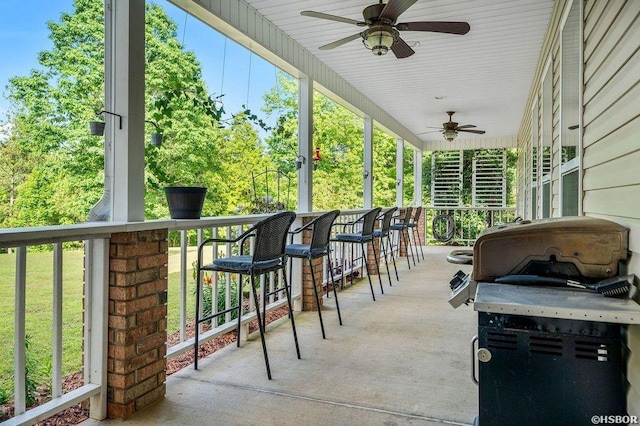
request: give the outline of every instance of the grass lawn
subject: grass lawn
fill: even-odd
[[[39,360],[45,374],[51,362],[52,346],[52,334],[53,252],[34,252],[27,254],[26,323],[26,332],[30,337],[30,352]],[[83,274],[84,252],[80,250],[64,250],[63,261],[63,376],[82,370],[83,307]],[[15,283],[15,254],[0,254],[0,388],[12,390],[14,339]],[[169,275],[168,308],[168,334],[179,330],[179,276],[176,271]],[[187,312],[193,317],[195,298],[189,270],[187,296]]]

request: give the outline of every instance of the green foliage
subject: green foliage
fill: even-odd
[[[516,149],[506,149],[507,157],[507,168],[506,172],[507,184],[507,198],[506,202],[507,206],[515,206],[516,202],[516,197],[517,185],[516,181],[517,159],[517,153]]]
[[[6,404],[9,400],[11,396],[11,392],[7,389],[3,388],[5,387],[0,386],[0,405],[2,405]],[[2,411],[0,411],[0,416],[2,413]]]
[[[462,197],[462,205],[470,206],[472,203],[472,194],[473,162],[474,158],[488,150],[480,149],[475,150],[465,150],[463,153],[463,173],[462,178],[463,182]],[[516,172],[517,154],[514,149],[506,149],[507,161],[506,167],[507,195],[506,206],[512,206],[515,204],[516,190]],[[445,155],[445,151],[437,151],[435,152],[426,153],[423,159],[423,181],[429,198],[431,198],[431,187],[432,177],[439,173],[438,166],[438,159]],[[432,157],[436,157],[436,169],[432,169]]]
[[[59,21],[47,23],[53,47],[37,56],[42,69],[11,78],[6,91],[11,105],[7,115],[12,126],[11,137],[0,145],[0,162],[2,169],[0,180],[0,226],[11,227],[76,223],[84,221],[90,208],[101,198],[104,182],[104,139],[89,135],[85,124],[96,117],[96,111],[103,110],[104,3],[88,0],[76,0],[72,11],[62,14]],[[252,123],[268,130],[266,123],[245,107],[221,125],[224,110],[221,101],[222,95],[210,94],[202,77],[201,66],[193,52],[185,50],[177,38],[177,26],[157,4],[147,4],[145,18],[145,102],[147,115],[161,128],[165,142],[160,149],[145,143],[146,183],[145,206],[146,219],[152,219],[169,216],[163,189],[167,185],[203,186],[208,188],[203,215],[234,214],[239,205],[249,205],[248,189],[251,181],[249,170],[271,166]]]
[[[313,173],[314,193],[313,210],[326,210],[337,207],[344,208],[354,208],[362,206],[362,174],[363,132],[362,119],[319,93],[314,91],[313,107],[314,125],[313,139],[315,147],[319,148],[322,159]],[[269,153],[277,169],[289,174],[295,182],[295,161],[297,154],[297,129],[298,123],[297,84],[294,79],[281,73],[278,77],[278,84],[265,97],[265,112],[269,115],[277,114],[280,118],[276,129],[266,141],[269,148]]]
[[[41,368],[38,360],[31,349],[31,335],[25,335],[25,380],[26,402],[27,406],[35,405],[37,393],[37,388],[40,383]]]
[[[35,383],[50,386],[52,327],[52,289],[51,252],[28,252],[27,277],[26,329],[30,337],[30,355],[43,368],[39,371],[33,368]],[[63,323],[62,374],[67,375],[80,371],[82,367],[83,323],[83,272],[84,252],[80,250],[65,250],[63,270]],[[14,291],[13,280],[15,273],[15,254],[0,254],[0,342],[13,342]],[[179,249],[169,248],[168,299],[168,333],[172,334],[179,329],[180,309],[180,274],[176,271],[180,261]],[[13,394],[13,344],[0,345],[0,405],[4,397],[10,399]],[[195,297],[189,290],[187,297],[187,317],[194,318]]]
[[[0,216],[0,223],[5,226],[19,226],[70,223],[83,220],[91,204],[98,200],[103,182],[98,178],[102,173],[102,141],[88,135],[85,124],[101,106],[96,100],[103,99],[102,67],[104,46],[102,5],[90,0],[76,0],[74,14],[64,13],[58,23],[47,23],[54,49],[42,52],[37,56],[43,70],[33,70],[30,75],[11,78],[7,87],[7,98],[12,103],[7,115],[12,125],[11,139],[21,153],[29,158],[20,172],[25,178],[14,181],[13,186],[0,182],[4,190],[14,191],[15,204],[10,213]],[[0,163],[6,163],[6,153],[0,152]],[[56,205],[57,201],[66,205]]]
[[[217,290],[217,300],[216,304],[218,312],[226,309],[226,284],[225,279],[226,275],[222,274],[219,275],[217,285],[215,284],[212,276],[203,272],[202,279],[202,316],[208,316],[212,314],[212,302],[214,295],[214,290]],[[231,306],[238,306],[238,298],[237,285],[232,281],[230,286],[231,294]],[[193,271],[192,276],[194,281],[193,294],[196,295],[196,276],[197,262],[192,263]],[[216,325],[222,325],[225,321],[225,317],[222,315],[216,318]],[[237,319],[238,315],[238,311],[231,311],[231,319]]]
[[[31,168],[30,155],[20,145],[18,140],[14,137],[10,137],[6,142],[0,142],[0,175],[0,220],[4,217],[7,225],[11,226],[14,220],[16,195],[17,188],[24,182]]]
[[[314,147],[318,147],[322,158],[313,174],[314,195],[313,206],[314,210],[329,210],[335,208],[362,208],[363,172],[363,119],[318,92],[314,92],[313,109],[314,131],[313,135]],[[265,105],[264,110],[267,115],[279,117],[277,127],[266,141],[270,156],[277,169],[289,174],[295,183],[296,172],[295,162],[298,151],[297,147],[298,105],[297,81],[283,73],[279,73],[276,87],[264,96]],[[373,173],[374,201],[376,205],[390,206],[395,205],[396,175],[396,139],[375,128],[373,138],[374,171],[368,170]],[[413,196],[413,149],[406,147],[404,157],[404,169],[406,173],[404,180],[405,199],[411,200]]]
[[[373,202],[375,206],[394,206],[396,202],[396,140],[391,136],[386,134],[378,129],[374,129],[373,138],[373,144],[374,148],[373,155],[373,196]]]
[[[45,366],[49,365],[52,351],[52,332],[53,320],[52,300],[53,294],[52,255],[50,247],[48,252],[27,252],[26,289],[26,333],[31,336],[32,354],[38,361],[39,365]],[[62,367],[63,375],[74,373],[82,369],[83,277],[84,252],[80,250],[68,250],[64,249],[62,302],[64,311],[63,318]],[[13,342],[14,329],[15,291],[14,287],[15,267],[15,254],[0,254],[0,342]],[[0,387],[13,375],[13,344],[0,345]],[[40,372],[39,384],[47,383],[46,370]]]
[[[409,204],[409,200],[413,200],[414,184],[413,168],[414,162],[414,152],[412,148],[406,146],[404,147],[403,162],[403,173],[404,177],[403,196],[405,201],[405,205]],[[423,188],[424,186],[424,180],[423,182]]]

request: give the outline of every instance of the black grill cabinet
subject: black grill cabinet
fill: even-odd
[[[621,326],[616,324],[479,312],[478,346],[491,355],[489,361],[486,355],[479,357],[479,422],[480,426],[495,425],[589,425],[593,415],[625,415],[623,361],[623,347],[621,337]]]

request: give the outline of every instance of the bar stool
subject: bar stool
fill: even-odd
[[[397,210],[397,207],[393,207],[384,212],[379,218],[381,219],[381,229],[374,229],[373,234],[373,238],[379,238],[382,252],[384,257],[386,267],[389,279],[390,286],[392,286],[391,277],[388,262],[388,257],[385,245],[385,238],[387,241],[394,268],[397,281],[399,280],[393,249],[390,238],[390,227],[393,216]]]
[[[316,218],[304,226],[289,232],[291,236],[310,229],[312,230],[311,244],[290,244],[286,246],[285,251],[286,255],[293,258],[307,259],[311,273],[314,293],[323,339],[326,338],[320,303],[312,260],[321,257],[330,257],[330,236],[333,223],[340,214],[340,210],[333,210]],[[335,284],[332,265],[329,263],[329,270],[335,299],[339,322],[342,326],[342,321]],[[290,277],[289,282],[292,282],[291,277],[292,271],[290,267],[289,271]]]
[[[411,230],[412,228],[413,240],[415,248],[416,257],[420,260],[420,256],[418,256],[418,246],[416,240],[419,242],[420,251],[422,255],[422,259],[424,260],[424,255],[422,247],[422,242],[420,237],[419,226],[420,218],[423,207],[418,205],[415,209],[412,219],[408,225]]]
[[[379,207],[370,210],[353,222],[345,223],[336,223],[335,225],[343,225],[343,233],[338,233],[331,241],[342,243],[343,245],[347,243],[352,244],[360,244],[362,252],[362,258],[366,268],[373,300],[375,301],[375,296],[370,275],[369,265],[367,261],[368,257],[365,250],[365,243],[373,241],[373,231],[376,220],[381,210]],[[380,278],[379,267],[376,252],[373,250],[374,257],[380,285],[381,293],[384,294],[381,277]],[[360,232],[354,231],[354,226],[362,221],[362,227]],[[351,233],[344,232],[348,226],[351,226]],[[345,269],[343,264],[342,273],[342,279],[344,280]]]
[[[400,245],[400,237],[405,244],[406,256],[409,269],[411,269],[410,265],[409,256],[410,252],[414,263],[414,267],[416,265],[415,258],[413,254],[413,250],[410,243],[409,232],[409,223],[411,223],[411,215],[413,210],[412,207],[406,207],[404,217],[400,218],[395,218],[395,223],[390,226],[390,230],[397,231],[399,232],[398,239]]]
[[[242,295],[242,275],[249,275],[251,287],[255,303],[256,317],[258,323],[266,368],[269,380],[271,380],[271,374],[265,340],[266,312],[261,315],[255,277],[267,273],[285,268],[286,264],[285,247],[287,233],[296,216],[294,212],[282,212],[270,216],[254,225],[235,239],[210,238],[203,241],[198,248],[198,267],[196,273],[196,327],[194,347],[194,366],[197,371],[198,365],[199,324],[231,311],[238,311],[237,332],[237,346],[240,346],[240,329],[242,313],[242,297],[238,297],[239,301],[237,306],[204,317],[200,316],[200,300],[202,281],[201,277],[203,271],[224,272],[239,274],[238,284],[238,294]],[[211,264],[203,264],[203,249],[205,245],[212,242],[233,243],[239,243],[239,254],[224,258],[215,259]],[[292,308],[289,286],[286,280],[286,274],[282,274],[284,281],[284,288],[280,288],[268,294],[284,290],[286,294],[290,319],[298,358],[300,359],[300,354]],[[252,255],[243,255],[244,243],[254,237],[254,248]],[[266,299],[267,290],[261,289],[263,303]]]

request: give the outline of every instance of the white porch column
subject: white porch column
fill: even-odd
[[[404,173],[403,169],[404,165],[404,138],[397,138],[396,155],[396,207],[402,207],[404,202],[404,194],[403,190],[404,182]]]
[[[299,79],[298,104],[298,158],[303,161],[302,165],[298,172],[297,208],[298,212],[311,212],[313,209],[312,203],[313,187],[313,167],[312,163],[313,151],[313,80],[306,76]]]
[[[84,338],[85,342],[84,353],[84,376],[85,384],[94,384],[100,386],[101,392],[90,398],[90,418],[101,420],[107,418],[107,378],[108,338],[107,327],[108,323],[109,285],[109,240],[105,239],[85,240],[85,285]]]
[[[414,179],[413,206],[422,206],[422,171],[423,167],[422,162],[422,151],[418,149],[414,149],[414,169],[413,167],[414,175]]]
[[[145,63],[145,2],[134,0],[106,0],[105,8],[105,110],[118,116],[104,113],[104,119],[107,124],[105,132],[105,142],[113,151],[113,193],[111,209],[111,221],[144,221],[144,126],[145,112],[144,97],[145,79],[144,75]]]
[[[370,117],[364,117],[364,150],[363,154],[364,158],[363,179],[363,188],[364,208],[373,208],[373,119]]]

